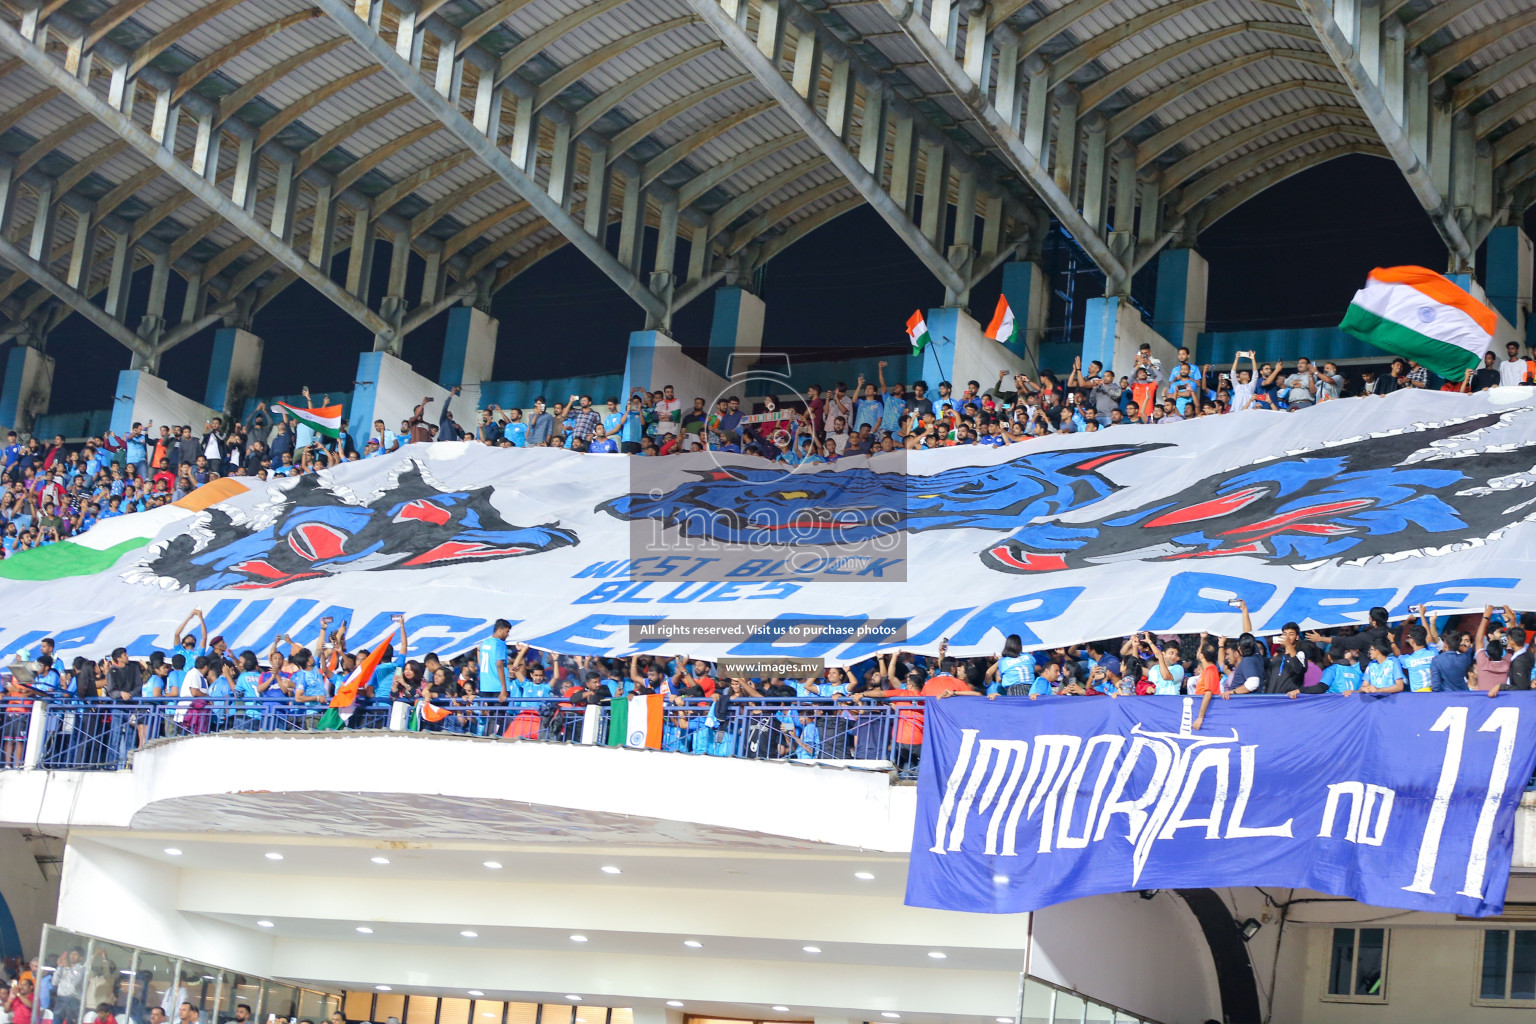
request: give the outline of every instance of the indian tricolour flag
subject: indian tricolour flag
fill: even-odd
[[[1017,330],[1013,312],[1005,296],[1000,295],[993,318],[986,330],[986,336],[998,342],[1005,343],[1011,342],[1014,338]]]
[[[1407,266],[1372,270],[1364,288],[1356,293],[1339,329],[1386,351],[1413,360],[1443,378],[1459,382],[1467,370],[1479,367],[1494,335],[1498,321],[1495,312],[1443,275],[1421,267]]]
[[[359,691],[373,676],[390,645],[395,630],[393,626],[374,649],[336,691],[327,710],[315,725],[316,730],[338,730],[346,728],[356,709]]]
[[[931,339],[926,321],[921,310],[914,312],[907,322],[906,329],[913,346],[913,355],[920,355]]]
[[[661,749],[662,742],[664,697],[658,694],[629,697],[624,708],[625,732],[624,745],[633,748]],[[621,703],[616,700],[613,704]]]
[[[278,401],[277,408],[286,412],[301,423],[308,426],[317,433],[334,439],[339,437],[343,410],[341,404],[314,408],[299,408]]]

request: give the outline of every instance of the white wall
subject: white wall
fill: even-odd
[[[962,313],[957,319],[957,328],[950,380],[957,396],[963,391],[967,380],[977,380],[983,393],[997,385],[999,371],[1006,371],[1007,378],[1003,386],[1004,390],[1013,390],[1012,378],[1015,373],[1028,372],[1030,368],[1024,358],[1014,353],[998,342],[986,336],[981,325],[971,317]],[[932,394],[937,394],[935,381]]]
[[[119,373],[112,423],[113,430],[125,434],[134,422],[158,426],[190,426],[195,436],[201,436],[208,421],[219,415],[216,411],[201,403],[171,390],[165,381],[143,370],[127,370]]]
[[[54,921],[59,895],[58,866],[47,872],[38,864],[37,854],[48,852],[40,835],[30,839],[19,829],[0,828],[0,889],[15,924],[26,956],[37,955],[42,926]]]
[[[659,331],[639,331],[631,334],[626,366],[624,387],[627,392],[637,386],[654,391],[670,384],[685,411],[691,408],[694,397],[705,398],[707,408],[712,409],[716,400],[727,393],[740,395],[739,387],[733,390],[728,380],[712,372],[704,365],[685,354],[677,342]],[[621,402],[627,400],[628,394],[621,396]],[[561,401],[569,396],[560,396]]]

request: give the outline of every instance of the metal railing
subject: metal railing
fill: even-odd
[[[915,695],[892,701],[851,697],[737,698],[721,704],[705,698],[666,698],[659,749],[684,754],[766,760],[827,760],[889,763],[904,775],[916,774],[921,738],[921,698]],[[278,733],[319,731],[326,705],[236,698],[57,699],[50,701],[10,698],[3,713],[0,769],[119,770],[129,767],[134,753],[154,740],[232,731]],[[560,698],[519,697],[510,699],[438,699],[431,706],[448,714],[434,723],[407,702],[378,701],[357,707],[338,735],[360,729],[437,732],[505,739],[597,745],[623,745],[627,737],[611,736],[610,705],[582,706]]]

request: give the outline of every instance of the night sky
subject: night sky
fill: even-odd
[[[1351,155],[1296,175],[1244,205],[1207,231],[1197,245],[1210,264],[1208,330],[1324,326],[1337,323],[1353,293],[1375,266],[1417,264],[1444,271],[1446,251],[1394,165],[1386,160]],[[833,355],[860,349],[898,350],[905,344],[904,323],[912,308],[941,305],[944,290],[867,206],[831,222],[779,255],[764,271],[762,294],[767,306],[764,346]],[[644,327],[641,310],[569,246],[528,271],[495,297],[493,310],[501,325],[494,379],[530,379],[622,371],[628,332]],[[256,317],[255,330],[265,341],[261,394],[291,394],[307,384],[315,392],[351,390],[358,352],[371,348],[371,334],[306,286],[296,283]],[[56,364],[52,411],[77,411],[110,406],[117,372],[129,365],[128,351],[74,315],[48,339]],[[161,369],[172,389],[199,399],[204,392],[213,329],[168,352]],[[404,356],[424,375],[437,376],[447,314],[408,337]],[[706,346],[713,300],[706,294],[674,316],[673,336],[697,355]],[[1000,289],[1000,269],[972,291],[971,313],[985,323]],[[147,301],[148,268],[136,276],[128,323],[136,323]],[[381,245],[374,296],[381,293],[389,259]],[[179,278],[174,277],[168,309],[179,315],[182,298]],[[418,295],[420,263],[415,257],[408,295]],[[1138,276],[1136,295],[1150,294],[1150,282]],[[1535,209],[1526,218],[1526,231],[1536,233]],[[344,254],[335,266],[336,277],[344,271]]]

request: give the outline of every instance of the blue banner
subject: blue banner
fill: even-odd
[[[1508,882],[1516,807],[1536,764],[1536,694],[1506,692],[1494,700],[1480,693],[1326,697],[1306,699],[1260,696],[1212,702],[1199,730],[1192,728],[1199,706],[1189,697],[956,699],[928,701],[906,904],[971,912],[1017,913],[1088,895],[1160,888],[1263,885],[1308,888],[1380,906],[1481,916],[1500,914]]]

